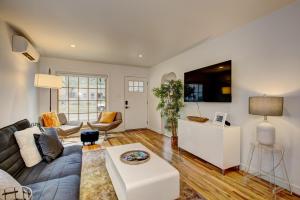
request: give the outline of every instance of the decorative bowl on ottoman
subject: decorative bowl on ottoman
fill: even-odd
[[[95,144],[96,140],[97,142],[99,138],[99,131],[93,130],[85,130],[81,131],[81,140],[84,146],[86,142],[88,142],[92,144]]]
[[[142,164],[143,163],[147,162],[150,158],[150,154],[148,152],[141,150],[133,150],[123,153],[120,157],[121,161],[127,164],[134,165]]]

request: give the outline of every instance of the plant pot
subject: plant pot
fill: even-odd
[[[172,136],[171,139],[171,144],[172,148],[178,148],[178,136]]]

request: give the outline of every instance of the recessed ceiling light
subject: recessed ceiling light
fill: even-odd
[[[139,59],[140,58],[143,58],[143,54],[138,54]]]
[[[222,69],[225,67],[221,66],[218,68]]]
[[[75,44],[71,44],[70,47],[75,48],[77,46]]]

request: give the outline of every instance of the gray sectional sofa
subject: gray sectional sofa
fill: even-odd
[[[14,136],[14,131],[23,130],[31,126],[30,125],[29,121],[25,119],[6,127],[0,129],[0,168],[10,174],[22,185],[30,187],[33,192],[33,200],[75,200],[79,199],[82,153],[81,146],[77,145],[65,147],[63,154],[58,158],[49,164],[43,161],[31,168],[26,167],[24,162],[20,154],[18,145]]]

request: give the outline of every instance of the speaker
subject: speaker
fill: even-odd
[[[230,122],[226,120],[225,123],[226,126],[230,126],[232,124]]]

